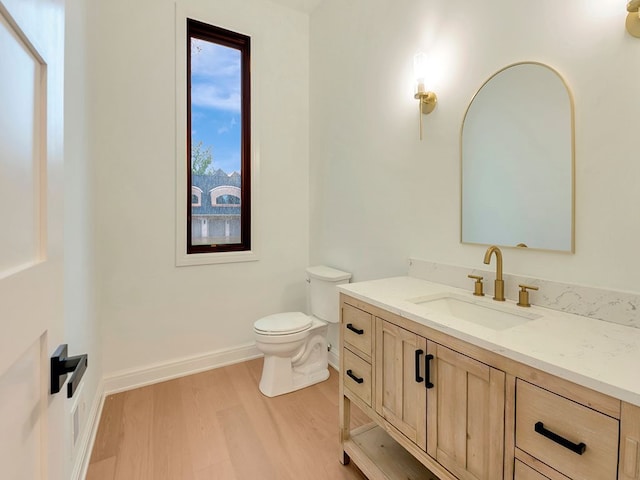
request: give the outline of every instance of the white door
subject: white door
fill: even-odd
[[[0,477],[13,480],[38,479],[63,480],[68,462],[68,423],[64,417],[66,399],[63,392],[52,397],[49,393],[49,356],[62,341],[63,327],[63,236],[63,187],[62,183],[64,6],[63,0],[0,0]]]

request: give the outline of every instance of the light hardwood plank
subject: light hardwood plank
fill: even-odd
[[[264,397],[258,389],[262,368],[262,358],[110,396],[105,403],[87,476],[87,480],[271,480],[317,479],[360,480],[364,478],[355,465],[341,465],[335,455],[339,448],[338,421],[338,374],[331,368],[329,380],[289,394],[273,398]],[[369,421],[361,411],[354,407],[351,417],[351,425],[356,427]]]
[[[116,460],[115,456],[96,461],[93,463],[91,468],[88,473],[85,480],[113,480],[115,476]]]
[[[110,395],[105,400],[103,408],[102,416],[93,449],[92,462],[97,462],[103,459],[110,458],[114,458],[117,454],[118,445],[121,440],[122,432],[122,414],[125,396],[123,395]]]
[[[227,460],[195,472],[194,480],[237,480],[231,461],[232,460]]]
[[[123,480],[127,478],[143,480],[154,480],[151,459],[152,452],[151,445],[153,422],[154,398],[153,391],[149,386],[123,393],[122,428],[121,437],[117,448],[115,480]]]
[[[233,390],[216,388],[215,386],[229,381],[226,372],[219,370],[215,370],[197,375],[193,375],[182,378],[179,382],[185,416],[185,428],[187,432],[187,447],[191,457],[192,465],[197,477],[203,471],[208,471],[213,466],[225,466],[220,468],[226,472],[226,464],[230,465],[230,458],[223,431],[218,420],[217,413],[238,403],[239,399]]]
[[[188,432],[185,421],[187,412],[181,399],[180,382],[164,382],[154,386],[152,390],[154,406],[150,439],[151,450],[150,461],[152,468],[154,480],[173,480],[194,477],[193,464],[189,450],[183,447],[187,444]]]
[[[278,474],[276,466],[272,460],[274,457],[270,453],[268,447],[262,443],[247,411],[241,406],[236,406],[224,411],[218,412],[219,420],[229,448],[233,469],[237,477],[242,479],[261,478],[265,480],[278,480]],[[292,478],[287,474],[280,477],[284,479]]]

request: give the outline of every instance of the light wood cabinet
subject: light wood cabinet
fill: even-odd
[[[622,403],[621,410],[620,450],[619,475],[618,480],[640,480],[640,407],[634,406],[626,403]]]
[[[360,398],[367,405],[371,406],[372,390],[372,377],[371,364],[362,359],[348,349],[343,349],[344,358],[343,363],[345,371],[344,386]]]
[[[518,362],[343,294],[342,297],[340,411],[341,462],[353,460],[370,480],[636,480],[640,480],[640,408]],[[350,430],[350,408],[354,403],[372,419],[371,425]]]
[[[535,470],[520,461],[516,460],[515,465],[515,471],[514,480],[549,480],[549,478],[541,474]]]
[[[580,404],[519,379],[516,388],[516,447],[570,478],[575,479],[583,479],[616,480],[617,466],[619,421]]]
[[[375,360],[376,382],[375,408],[377,413],[387,420],[410,440],[424,450],[426,449],[426,395],[424,371],[420,372],[426,355],[426,339],[380,318],[376,318],[376,339]]]
[[[433,352],[432,379],[434,387],[427,390],[427,452],[446,468],[462,480],[490,480],[503,478],[505,383],[505,373],[467,356],[435,343],[429,342],[428,352]]]
[[[341,330],[345,345],[349,349],[370,363],[371,363],[373,331],[373,319],[372,314],[345,303],[342,307],[342,319]]]
[[[505,374],[500,371],[378,317],[375,332],[376,343],[375,356],[376,386],[375,411],[460,480],[490,480],[502,478],[503,470]]]

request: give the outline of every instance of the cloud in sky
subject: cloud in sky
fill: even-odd
[[[215,85],[196,84],[192,84],[191,98],[192,104],[196,106],[240,113],[241,96],[239,91],[233,91],[229,89],[221,88]]]
[[[220,134],[227,133],[234,128],[237,123],[236,118],[231,116],[231,120],[228,122],[229,123],[218,128],[217,133]]]
[[[191,101],[194,106],[239,113],[241,106],[241,94],[240,87],[241,71],[240,64],[241,52],[238,50],[198,39],[192,39],[191,58]]]

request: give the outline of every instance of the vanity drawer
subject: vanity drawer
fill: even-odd
[[[616,480],[619,421],[615,419],[524,381],[518,379],[516,390],[516,446],[572,479],[581,480],[595,479],[602,480]]]
[[[342,329],[344,342],[348,344],[361,352],[370,360],[372,352],[372,332],[373,322],[371,314],[359,309],[345,303],[342,309]]]
[[[344,363],[344,386],[363,400],[367,405],[371,406],[372,386],[372,373],[371,365],[347,349],[343,349]]]
[[[514,480],[550,480],[545,476],[523,463],[516,459],[515,464],[515,469]]]

